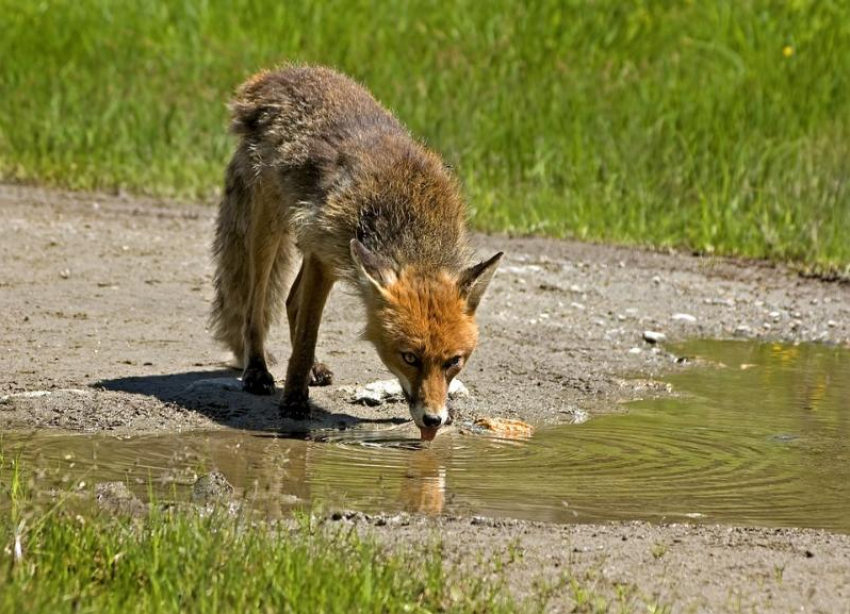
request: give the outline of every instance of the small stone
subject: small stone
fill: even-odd
[[[666,339],[666,335],[663,333],[655,331],[643,331],[642,336],[643,340],[650,344],[663,343]]]
[[[113,482],[99,483],[95,485],[95,498],[99,507],[109,512],[114,513],[128,514],[134,516],[140,516],[147,512],[147,506],[140,500],[133,495],[124,482],[117,481]]]
[[[654,283],[656,285],[660,285],[662,280],[661,279],[660,277],[656,275],[652,279],[652,283]]]
[[[571,307],[578,310],[584,310],[586,306],[582,304],[577,302],[571,302]]]
[[[672,320],[676,321],[688,323],[694,323],[697,321],[696,317],[690,314],[684,313],[677,313],[672,315]]]
[[[449,387],[448,394],[449,398],[454,399],[463,398],[467,398],[471,396],[469,391],[467,387],[458,379],[453,379]]]
[[[59,272],[59,276],[63,279],[67,279],[69,278],[71,273],[69,268],[65,268]]]
[[[734,335],[739,337],[746,336],[750,334],[752,330],[750,326],[744,325],[740,325],[735,328]]]
[[[634,355],[639,354],[642,352],[641,348],[637,347],[632,347],[628,352],[629,354],[633,354]]]
[[[223,474],[217,470],[213,470],[209,474],[199,477],[193,485],[192,494],[192,498],[194,502],[199,503],[208,502],[213,500],[229,498],[233,493],[234,488],[227,480]]]
[[[396,380],[379,380],[365,385],[356,387],[353,391],[349,388],[341,389],[346,393],[350,394],[349,402],[373,407],[385,403],[400,402],[404,400],[404,396],[400,383]],[[467,398],[471,396],[467,387],[458,379],[454,379],[449,387],[448,393],[449,399]]]
[[[829,320],[827,323],[827,326],[831,328],[833,328],[837,327],[837,322],[833,320]]]

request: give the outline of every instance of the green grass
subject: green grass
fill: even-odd
[[[225,612],[348,613],[357,612],[408,613],[448,612],[461,614],[525,612],[525,608],[504,596],[501,580],[450,576],[452,570],[443,563],[440,543],[405,549],[386,548],[344,526],[328,525],[309,517],[278,525],[227,514],[222,510],[204,514],[190,509],[162,511],[154,504],[143,518],[103,515],[75,494],[66,493],[51,505],[36,500],[16,458],[5,459],[0,448],[0,612],[38,614],[82,613],[121,614],[168,612],[221,613]]]
[[[448,591],[438,549],[406,554],[388,554],[373,542],[359,539],[356,534],[303,528],[293,532],[275,530],[266,525],[242,526],[236,520],[217,515],[207,517],[185,513],[149,518],[135,523],[126,519],[78,518],[60,513],[32,527],[22,537],[22,557],[16,562],[11,554],[0,554],[0,612],[56,613],[65,612],[131,613],[154,612],[420,612],[447,611],[460,613],[513,611],[485,590],[477,579],[463,583],[468,592]],[[4,546],[15,539],[4,530]]]
[[[4,456],[0,440],[0,613],[42,614],[83,613],[109,614],[266,612],[271,613],[316,613],[509,614],[546,611],[554,599],[577,613],[668,612],[669,608],[641,595],[635,587],[616,584],[604,594],[597,590],[598,578],[590,572],[580,580],[565,571],[555,583],[533,580],[522,602],[508,594],[505,575],[522,554],[510,545],[503,556],[469,552],[467,562],[446,563],[441,542],[434,539],[412,546],[404,541],[386,546],[348,526],[307,516],[276,523],[229,514],[222,509],[209,512],[187,507],[164,510],[153,503],[144,517],[112,516],[98,510],[77,491],[60,494],[52,504],[37,496],[35,483],[16,457]]]
[[[850,23],[850,4],[841,0],[595,1],[561,0],[472,2],[331,0],[327,2],[259,0],[173,2],[66,0],[25,3],[0,0],[0,172],[5,178],[89,189],[119,189],[167,195],[209,198],[218,187],[232,143],[227,136],[225,102],[234,86],[255,70],[291,59],[335,65],[364,82],[418,134],[447,156],[465,182],[478,228],[538,233],[793,260],[850,271]]]

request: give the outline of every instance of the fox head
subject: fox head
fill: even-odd
[[[440,427],[448,422],[447,394],[450,383],[464,367],[477,344],[478,334],[475,312],[504,253],[500,252],[487,260],[457,273],[445,270],[424,269],[410,265],[398,269],[381,257],[371,252],[356,238],[351,243],[351,254],[363,284],[366,288],[367,320],[364,337],[373,344],[386,367],[398,378],[409,406],[410,412],[424,439],[433,439]]]

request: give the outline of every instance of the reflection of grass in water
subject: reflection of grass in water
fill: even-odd
[[[332,64],[362,80],[415,131],[447,156],[465,182],[479,227],[654,244],[682,244],[703,250],[847,264],[850,260],[850,185],[847,181],[850,131],[850,7],[842,2],[661,2],[463,1],[308,2],[271,0],[188,2],[83,0],[40,2],[0,1],[0,105],[0,174],[80,188],[123,187],[153,193],[204,195],[219,187],[232,142],[225,133],[225,102],[234,86],[255,70],[289,59]]]
[[[513,558],[488,557],[483,565],[463,569],[443,561],[443,547],[437,542],[415,547],[388,548],[341,525],[330,525],[306,516],[281,524],[255,522],[218,512],[204,515],[189,511],[162,512],[153,504],[144,518],[112,517],[97,513],[81,516],[59,502],[45,511],[29,498],[20,464],[5,457],[0,449],[0,493],[16,502],[15,512],[0,511],[0,611],[33,613],[87,612],[131,614],[153,612],[323,612],[500,613],[542,611],[560,586],[572,585],[571,596],[579,612],[609,603],[591,588],[565,575],[561,582],[535,585],[526,602],[518,602],[505,593],[504,580]],[[624,604],[617,598],[618,611],[629,612],[640,603]]]
[[[845,349],[815,344],[792,345],[775,343],[766,344],[746,342],[693,341],[673,349],[676,353],[693,354],[723,365],[723,369],[693,370],[671,377],[674,388],[714,400],[715,405],[729,410],[752,413],[762,416],[764,423],[769,426],[769,420],[779,420],[809,431],[840,428],[850,410],[850,353]]]

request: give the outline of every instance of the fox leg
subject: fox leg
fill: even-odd
[[[303,419],[309,415],[308,390],[314,359],[319,326],[323,310],[334,281],[323,264],[310,254],[305,254],[301,269],[287,304],[291,325],[292,353],[288,366],[281,406],[281,411],[284,416]]]
[[[267,358],[264,345],[269,323],[268,294],[272,273],[284,236],[281,232],[269,231],[269,227],[259,215],[252,229],[249,244],[249,270],[250,284],[243,331],[244,353],[243,389],[250,393],[260,395],[272,395],[275,389],[274,379],[267,366]]]
[[[286,301],[287,314],[289,323],[291,344],[295,349],[295,335],[300,297],[299,296],[299,291],[303,274],[303,264],[292,284],[289,295]],[[309,386],[327,386],[333,384],[333,373],[326,363],[317,361],[314,355],[310,373]]]

